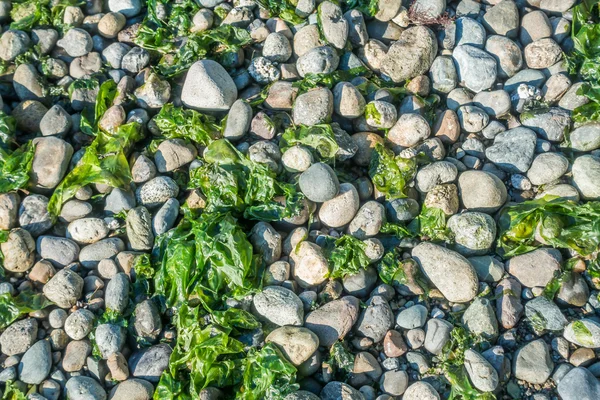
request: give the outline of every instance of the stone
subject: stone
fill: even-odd
[[[292,117],[295,124],[301,124],[309,126],[329,122],[333,113],[333,95],[329,89],[325,88],[316,88],[301,94],[296,99],[292,111]]]
[[[318,16],[321,31],[325,40],[337,49],[344,49],[347,40],[349,28],[348,23],[343,17],[343,14],[340,6],[335,3],[329,1],[325,1],[318,5]]]
[[[453,329],[453,325],[447,321],[440,319],[433,318],[428,320],[426,327],[426,334],[424,344],[425,349],[435,355],[439,355],[445,345],[450,339],[450,333]]]
[[[493,218],[487,214],[479,212],[465,212],[460,214],[454,215],[447,220],[447,227],[453,232],[455,242],[454,247],[456,251],[466,256],[482,255],[488,253],[493,246],[496,235],[496,224]]]
[[[580,193],[582,198],[586,200],[595,200],[600,199],[600,158],[593,155],[583,155],[576,158],[572,167],[573,183]]]
[[[219,63],[211,60],[200,60],[193,64],[188,71],[186,79],[184,83],[181,95],[181,101],[186,106],[201,111],[228,111],[237,98],[237,89],[233,80]]]
[[[105,303],[106,309],[109,309],[115,312],[121,313],[125,312],[129,302],[129,297],[130,285],[128,276],[124,273],[117,273],[107,284],[105,292]]]
[[[513,363],[513,370],[516,378],[532,384],[544,384],[551,374],[554,367],[547,345],[541,338],[524,345],[515,352]]]
[[[57,45],[63,48],[70,57],[79,57],[87,54],[93,49],[93,42],[92,38],[88,32],[79,28],[75,28],[68,30],[62,39],[58,40]]]
[[[390,141],[394,144],[406,147],[411,147],[421,142],[430,136],[431,130],[425,118],[418,114],[402,114],[393,127],[389,131],[387,136]]]
[[[151,383],[147,382],[146,380],[134,378],[130,378],[116,385],[111,391],[109,396],[110,400],[152,400],[154,389]],[[211,400],[210,398],[205,400]]]
[[[67,238],[71,239],[80,244],[89,244],[94,243],[108,236],[109,232],[109,228],[103,219],[97,218],[81,218],[70,223],[67,228]]]
[[[79,255],[79,261],[85,268],[92,269],[97,267],[100,261],[113,257],[120,252],[125,250],[125,245],[120,238],[107,238],[86,246],[81,249]]]
[[[404,393],[403,398],[405,400],[439,400],[440,398],[438,393],[432,385],[425,381],[418,381],[413,383],[408,387]]]
[[[280,286],[268,286],[263,289],[263,291],[255,295],[253,299],[253,310],[261,320],[272,323],[279,326],[290,325],[300,326],[303,322],[304,316],[303,306],[301,300],[297,297],[295,293],[288,289]]]
[[[174,180],[166,176],[159,176],[146,182],[136,190],[136,199],[139,204],[149,208],[156,208],[163,205],[169,198],[175,198],[179,193],[179,188]]]
[[[112,354],[121,351],[125,345],[126,335],[125,329],[118,325],[109,323],[105,323],[97,326],[94,334],[98,350],[102,359],[106,360]]]
[[[282,326],[271,332],[265,339],[265,343],[274,343],[282,352],[285,357],[295,366],[299,366],[310,358],[317,350],[319,346],[319,340],[316,334],[306,328],[293,326]]]
[[[504,329],[511,329],[518,323],[523,311],[523,307],[520,300],[521,286],[518,281],[513,278],[506,278],[499,282],[496,288],[495,293],[496,296],[500,296],[496,302],[497,309],[496,312],[498,319]]]
[[[107,396],[105,391],[99,383],[95,379],[84,376],[72,376],[66,383],[65,387],[68,398],[72,400],[106,400]]]
[[[72,339],[76,341],[84,339],[91,331],[93,327],[94,318],[94,314],[90,311],[85,309],[78,309],[69,315],[66,319],[64,323],[64,329],[66,334]]]
[[[381,64],[381,71],[396,83],[411,79],[417,76],[428,72],[434,60],[437,53],[437,40],[433,32],[428,28],[424,26],[416,26],[403,31],[398,40],[391,45]]]
[[[43,287],[43,293],[47,298],[61,308],[69,308],[75,305],[77,301],[81,296],[84,282],[82,278],[77,273],[70,269],[64,268],[56,273]]]
[[[485,392],[491,392],[495,390],[499,383],[499,379],[497,371],[493,367],[482,355],[471,349],[466,349],[464,356],[464,365],[468,375],[475,388]]]
[[[558,384],[557,391],[562,400],[577,400],[589,398],[590,399],[598,398],[600,395],[600,383],[590,370],[582,367],[580,367],[571,369],[566,375],[564,375]]]
[[[499,78],[510,78],[514,76],[522,69],[524,62],[521,48],[512,40],[504,36],[496,35],[492,35],[487,38],[485,49],[497,62],[497,73]],[[512,91],[516,88],[505,85],[504,88],[508,93]]]
[[[309,313],[306,317],[304,326],[316,334],[319,338],[319,342],[321,346],[329,347],[339,339],[344,338],[350,331],[358,319],[359,307],[359,301],[356,297],[350,296],[346,296],[340,299],[332,301]]]
[[[25,318],[27,319],[18,320],[7,326],[0,336],[0,351],[7,356],[12,356],[24,353],[34,344],[37,338],[38,328],[37,320],[33,318]]]
[[[417,261],[427,278],[437,287],[447,300],[460,303],[467,302],[473,299],[478,291],[478,280],[474,269],[467,259],[455,252],[440,246],[427,242],[418,245],[413,249],[412,254],[413,258]]]
[[[22,357],[18,365],[19,380],[28,384],[38,385],[47,377],[50,372],[52,365],[52,360],[51,347],[49,342],[45,340],[40,340],[31,346]]]
[[[158,382],[163,371],[168,368],[169,360],[172,350],[167,344],[160,344],[140,350],[136,352],[129,358],[128,362],[130,367],[131,375],[154,383]]]
[[[84,366],[86,362],[87,357],[91,354],[92,347],[89,341],[85,340],[75,340],[68,343],[66,348],[64,354],[62,361],[62,367],[65,372],[76,372],[81,370]]]
[[[591,319],[582,319],[573,321],[566,326],[563,333],[564,338],[570,342],[582,347],[595,349],[600,347],[600,323],[597,322]]]
[[[524,53],[525,62],[529,68],[536,69],[541,69],[548,68],[560,61],[562,57],[563,52],[559,45],[551,38],[542,38],[525,46]]]
[[[321,222],[327,226],[334,228],[339,228],[351,222],[358,210],[360,202],[357,190],[351,183],[342,183],[338,194],[333,198],[324,202],[319,209],[319,218]]]
[[[577,128],[570,133],[569,138],[571,142],[571,148],[576,151],[582,152],[586,152],[595,150],[600,148],[600,124],[593,123],[591,124],[587,124]]]
[[[462,321],[464,325],[471,334],[477,335],[489,340],[495,340],[498,336],[499,332],[498,325],[498,321],[495,313],[490,301],[484,298],[476,298],[466,310],[462,317]]]
[[[11,230],[5,242],[0,244],[0,249],[3,255],[3,266],[7,271],[14,272],[24,272],[30,269],[34,265],[35,257],[36,243],[29,232],[20,228],[16,228]]]
[[[517,37],[517,33],[519,29],[519,22],[520,18],[517,6],[513,0],[502,0],[486,11],[483,17],[483,24],[489,32],[493,34],[505,36],[513,39]]]
[[[371,339],[376,343],[380,342],[384,338],[386,333],[392,327],[393,321],[393,316],[392,311],[387,301],[382,296],[373,296],[367,303],[367,307],[362,311],[356,324],[355,330],[358,334]]]
[[[506,270],[512,275],[519,280],[520,283],[527,287],[545,287],[554,275],[555,271],[559,271],[561,267],[562,257],[559,251],[555,249],[548,249],[542,248],[509,259],[506,263]]]
[[[308,74],[331,73],[337,69],[340,61],[339,57],[334,49],[330,46],[317,46],[308,50],[300,55],[296,63],[297,69],[301,77],[304,77]],[[298,34],[294,41],[295,45],[300,35]],[[300,32],[304,32],[303,28]]]
[[[525,314],[531,323],[537,331],[562,331],[567,322],[561,311],[555,303],[543,296],[539,296],[527,302],[525,306]]]
[[[495,137],[493,145],[487,148],[486,153],[487,158],[501,169],[511,173],[525,173],[529,168],[533,160],[536,143],[536,135],[532,130],[522,127],[518,127],[500,133]]]
[[[569,131],[571,124],[571,117],[569,112],[559,108],[550,108],[547,112],[537,113],[531,115],[523,114],[521,116],[521,121],[524,126],[531,129],[542,138],[554,142],[559,142],[564,141],[565,133]]]
[[[566,173],[569,167],[569,160],[560,153],[542,153],[535,157],[530,168],[527,173],[527,176],[533,185],[544,185],[556,181]]]
[[[34,238],[42,234],[52,227],[53,223],[52,219],[48,211],[48,198],[41,195],[29,195],[22,200],[19,210],[19,225],[30,233]]]
[[[333,381],[326,384],[323,388],[320,393],[320,400],[337,400],[341,399],[354,400],[365,400],[362,394],[351,386],[347,384],[342,382]]]
[[[467,88],[477,93],[491,88],[495,82],[497,77],[496,64],[496,60],[487,52],[471,45],[460,45],[455,48],[452,54],[456,68],[459,82]]]

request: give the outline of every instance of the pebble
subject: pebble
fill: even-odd
[[[345,337],[349,332],[358,319],[359,309],[359,300],[352,296],[346,296],[340,299],[332,301],[309,313],[306,317],[304,325],[318,336],[320,345],[329,347],[339,339]]]

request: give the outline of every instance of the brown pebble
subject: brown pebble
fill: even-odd
[[[35,264],[31,270],[29,274],[29,279],[35,282],[38,282],[44,284],[48,282],[50,278],[52,278],[56,272],[55,269],[49,261],[45,260],[41,260]]]
[[[437,137],[445,144],[452,144],[456,142],[459,138],[460,134],[460,125],[457,114],[452,110],[448,109],[438,115],[435,122],[433,129],[433,134]]]
[[[127,362],[123,354],[117,352],[110,355],[107,360],[107,365],[110,371],[111,375],[113,379],[118,381],[122,381],[126,380],[129,376],[129,372]]]
[[[406,353],[408,349],[401,334],[397,331],[393,330],[389,330],[386,334],[383,341],[383,346],[384,352],[387,357],[399,357]]]
[[[592,349],[586,348],[580,348],[575,350],[571,356],[569,362],[576,367],[585,367],[591,364],[595,359],[595,353]]]

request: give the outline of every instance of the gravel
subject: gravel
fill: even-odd
[[[584,93],[593,82],[579,63],[581,47],[598,44],[575,38],[581,11],[575,0],[436,0],[352,2],[301,0],[292,5],[247,1],[158,2],[135,0],[94,1],[66,6],[0,0],[0,327],[0,392],[37,400],[79,399],[144,400],[181,393],[204,400],[239,397],[296,399],[441,400],[467,392],[472,398],[599,399],[600,301],[595,258],[600,246],[594,223],[600,197],[600,129],[594,100]]]

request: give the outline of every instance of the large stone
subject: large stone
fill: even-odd
[[[466,258],[455,252],[440,246],[429,242],[425,242],[418,245],[413,249],[412,254],[413,258],[417,261],[428,279],[437,287],[447,300],[454,302],[461,303],[467,302],[473,299],[476,295],[478,291],[478,279],[475,271],[473,267]]]
[[[527,128],[520,127],[499,133],[494,140],[494,144],[486,149],[486,157],[500,168],[510,173],[525,173],[529,168],[533,160],[537,138],[535,132]]]
[[[304,326],[314,332],[319,338],[319,342],[321,346],[329,347],[339,339],[344,338],[350,331],[358,319],[359,307],[359,301],[356,297],[350,296],[343,297],[343,298],[329,302],[307,315]]]
[[[233,80],[222,66],[218,62],[210,60],[201,60],[193,64],[188,71],[183,87],[181,95],[181,101],[186,106],[201,111],[228,111],[237,98],[237,89]]]
[[[516,256],[510,259],[506,263],[506,270],[513,276],[518,279],[520,283],[527,287],[543,287],[547,285],[554,276],[555,271],[559,271],[562,260],[561,253],[555,249],[546,249],[544,248],[535,250],[531,252]]]
[[[455,48],[452,54],[456,67],[459,82],[467,88],[477,93],[491,88],[495,82],[497,77],[497,71],[496,60],[487,52],[471,45],[460,45]]]
[[[583,199],[588,200],[596,200],[600,199],[600,158],[593,155],[584,155],[576,158],[572,166],[573,184],[579,191]]]
[[[303,306],[302,302],[295,293],[288,289],[280,286],[270,286],[263,289],[263,291],[255,295],[253,299],[253,309],[260,319],[280,326],[289,325],[302,325],[304,317]]]
[[[271,332],[265,339],[265,343],[274,343],[282,352],[289,361],[296,366],[300,365],[310,358],[317,350],[319,346],[319,340],[316,334],[306,328],[291,326],[283,326]]]
[[[437,53],[437,40],[434,33],[428,28],[424,26],[415,26],[403,31],[398,41],[391,46],[382,61],[381,68],[382,73],[390,77],[394,82],[399,83],[404,81],[426,73],[431,66]]]
[[[515,352],[513,363],[513,370],[516,378],[532,384],[543,384],[550,376],[554,367],[549,351],[548,346],[543,339],[539,339],[526,344]]]
[[[562,400],[573,400],[596,399],[600,398],[600,383],[590,370],[582,367],[574,368],[563,377],[558,384],[557,389],[559,395]]]

